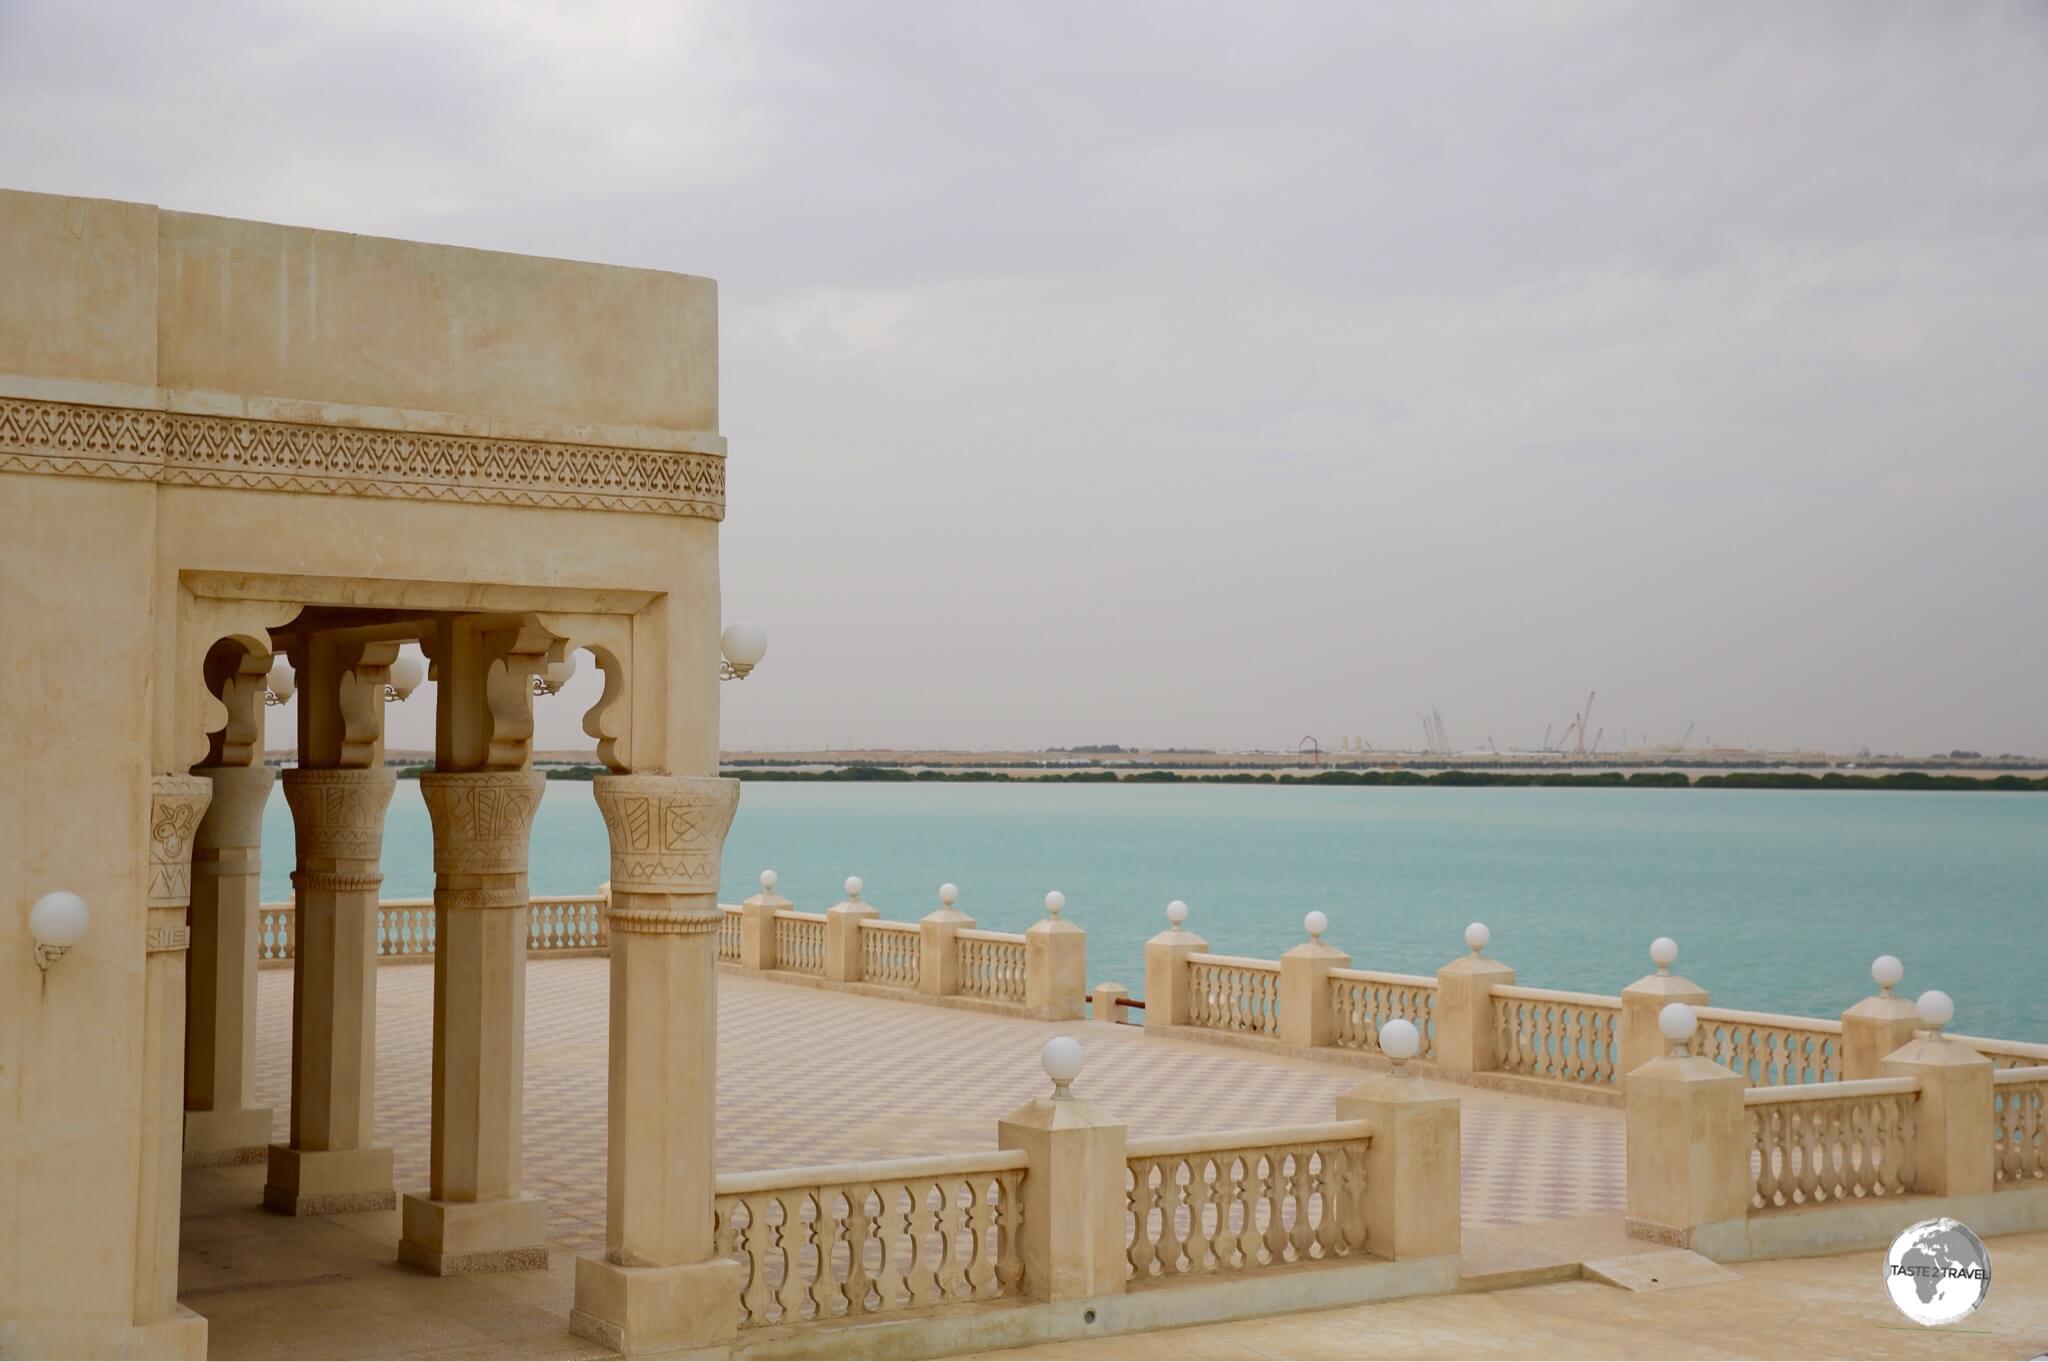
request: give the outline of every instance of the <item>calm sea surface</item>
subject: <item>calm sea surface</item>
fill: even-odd
[[[988,929],[1020,931],[1038,919],[1048,888],[1067,893],[1067,917],[1089,930],[1089,980],[1118,980],[1142,994],[1142,946],[1176,896],[1192,905],[1190,924],[1217,952],[1271,958],[1302,939],[1302,914],[1320,908],[1355,966],[1427,974],[1462,952],[1461,929],[1477,918],[1493,928],[1491,952],[1531,985],[1611,994],[1649,970],[1647,943],[1661,933],[1681,943],[1680,970],[1727,1006],[1828,1017],[1871,991],[1868,962],[1885,951],[1906,961],[1905,993],[1939,986],[1955,996],[1959,1031],[2048,1042],[2048,796],[2025,794],[1391,788],[747,783],[725,853],[725,902],[755,893],[758,870],[774,867],[785,895],[812,912],[839,901],[844,877],[858,873],[886,918],[913,920],[936,906],[940,882],[960,885],[960,905]],[[587,782],[550,781],[533,836],[531,883],[536,892],[586,892],[609,877],[607,839]],[[416,781],[400,781],[387,822],[385,897],[431,895],[430,829]],[[264,901],[290,899],[291,815],[277,791],[265,817]]]

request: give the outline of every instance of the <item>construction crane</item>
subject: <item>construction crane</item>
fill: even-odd
[[[1679,751],[1684,751],[1696,726],[1696,721],[1688,722],[1688,727],[1677,745]]]
[[[1554,723],[1547,723],[1540,750],[1547,752],[1551,750],[1550,740]]]
[[[1587,752],[1585,734],[1591,718],[1596,693],[1589,691],[1588,701],[1584,710],[1578,717],[1578,735],[1576,751],[1579,755],[1583,755]]]
[[[1597,754],[1601,740],[1604,736],[1604,727],[1597,732],[1590,752]]]

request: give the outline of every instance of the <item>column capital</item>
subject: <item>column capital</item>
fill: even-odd
[[[191,860],[194,838],[213,793],[212,782],[202,777],[161,775],[152,778],[149,852],[150,876],[146,902],[150,909],[185,909],[191,896]]]
[[[193,774],[208,781],[212,798],[197,829],[195,851],[217,861],[221,851],[254,850],[261,846],[263,813],[276,779],[276,769],[265,765],[203,767]]]
[[[529,769],[513,771],[427,772],[418,777],[433,829],[434,868],[438,875],[509,874],[524,875],[527,869],[529,833],[545,788],[545,776]]]
[[[384,767],[357,769],[292,767],[284,769],[281,780],[294,822],[296,848],[300,866],[306,870],[308,861],[361,862],[371,874],[380,858],[385,814],[396,785],[395,773]]]
[[[719,886],[722,845],[740,799],[739,783],[729,778],[638,774],[597,777],[592,788],[610,838],[614,921],[624,922],[618,894],[684,895],[715,895]]]

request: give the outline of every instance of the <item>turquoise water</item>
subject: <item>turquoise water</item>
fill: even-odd
[[[1870,991],[1869,959],[1887,951],[1906,961],[1905,993],[1939,986],[1955,996],[1959,1031],[2047,1042],[2048,797],[2033,794],[1521,789],[1405,789],[748,783],[726,847],[725,902],[753,893],[759,868],[776,868],[782,892],[808,911],[839,901],[844,877],[858,873],[884,916],[911,920],[937,906],[936,886],[950,879],[962,888],[960,906],[990,930],[1021,930],[1037,920],[1046,889],[1064,890],[1070,919],[1089,929],[1090,981],[1116,979],[1142,993],[1142,942],[1163,926],[1163,904],[1177,896],[1192,905],[1191,925],[1219,952],[1271,958],[1301,939],[1300,918],[1311,908],[1329,913],[1329,938],[1362,967],[1428,974],[1460,952],[1463,925],[1477,918],[1492,926],[1494,954],[1532,985],[1611,994],[1648,970],[1647,942],[1662,933],[1680,941],[1680,969],[1726,1006],[1829,1017]],[[552,781],[533,833],[531,884],[536,892],[586,892],[609,876],[607,841],[587,783]],[[400,781],[388,819],[384,861],[386,897],[428,896],[432,887],[429,826],[416,782]],[[265,901],[289,899],[291,817],[275,794],[266,818]]]

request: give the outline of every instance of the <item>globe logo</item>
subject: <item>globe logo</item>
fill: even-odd
[[[1982,1240],[1969,1228],[1953,1218],[1938,1218],[1920,1222],[1899,1233],[1886,1254],[1885,1286],[1893,1302],[1910,1320],[1927,1327],[1953,1324],[1979,1308],[1988,1293],[1991,1278],[1988,1252]]]

